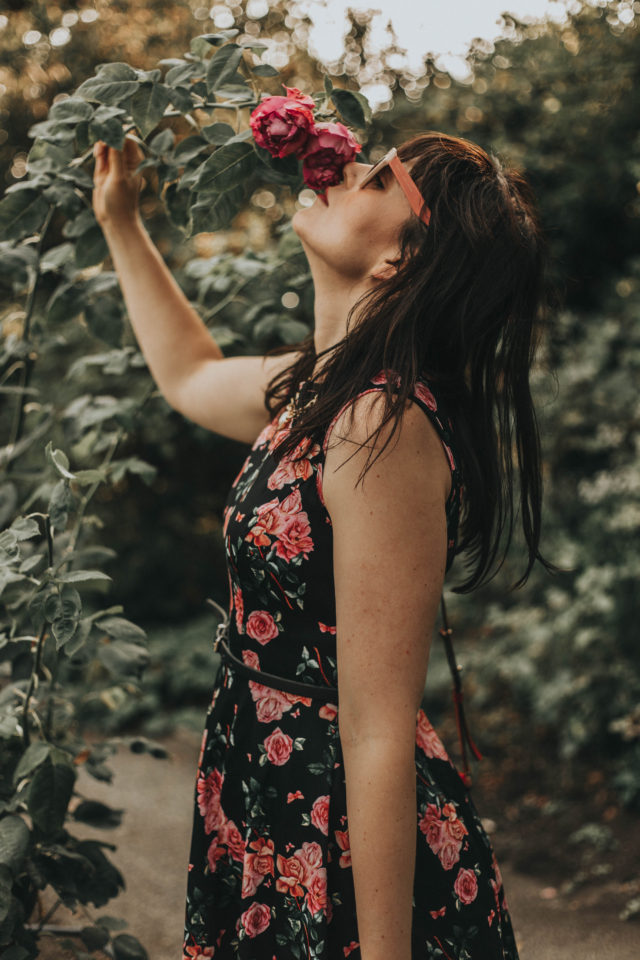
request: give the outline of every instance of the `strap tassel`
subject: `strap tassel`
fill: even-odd
[[[466,786],[470,787],[472,783],[467,751],[467,743],[476,760],[482,760],[483,756],[471,737],[464,710],[461,674],[461,668],[456,662],[451,636],[453,631],[449,626],[445,608],[444,593],[441,599],[442,616],[444,627],[439,630],[444,642],[447,659],[453,680],[453,697],[458,735],[461,749],[463,772],[459,774]]]

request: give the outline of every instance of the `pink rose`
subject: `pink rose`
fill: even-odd
[[[461,841],[445,838],[443,843],[438,852],[438,856],[443,867],[446,870],[452,869],[455,864],[460,858]]]
[[[327,907],[327,889],[326,870],[322,868],[316,871],[311,878],[308,884],[306,900],[307,905],[311,914],[314,915],[320,910],[325,914]]]
[[[258,655],[255,651],[247,650],[242,650],[242,659],[245,664],[255,669],[260,670],[260,664]],[[257,686],[263,686],[262,684]]]
[[[280,875],[276,880],[276,888],[278,892],[285,893],[290,893],[296,897],[304,896],[304,890],[302,884],[305,883],[308,875],[308,868],[305,859],[295,855],[287,859],[278,853],[276,863]]]
[[[419,821],[419,827],[425,836],[428,844],[434,854],[438,854],[442,846],[444,838],[443,829],[443,823],[439,816],[438,809],[433,804],[429,804],[425,813]]]
[[[249,616],[246,623],[246,632],[249,637],[256,640],[263,645],[267,643],[279,635],[279,631],[271,614],[266,611],[253,611]]]
[[[280,766],[284,764],[288,760],[292,750],[293,742],[292,738],[277,727],[264,741],[268,759],[272,764]]]
[[[448,756],[441,741],[427,717],[423,709],[419,709],[417,716],[416,733],[416,743],[424,752],[428,758],[435,758],[447,761],[449,760]]]
[[[275,689],[253,681],[249,681],[249,685],[252,697],[256,703],[256,713],[258,721],[266,723],[281,719],[284,713],[291,709],[292,704],[290,700],[286,697],[284,693]]]
[[[243,867],[241,890],[241,898],[245,899],[251,897],[255,896],[258,888],[264,877],[256,872],[250,869],[245,860]]]
[[[257,519],[256,522],[246,536],[245,539],[253,542],[257,545],[263,546],[269,546],[271,542],[270,537],[277,534],[282,525],[283,519],[278,499],[275,498],[258,507],[255,511]]]
[[[258,838],[249,844],[250,849],[256,852],[245,855],[245,861],[250,867],[254,871],[262,876],[269,874],[273,875],[274,871],[274,842],[270,839]]]
[[[437,404],[432,392],[426,385],[418,381],[415,385],[414,392],[417,397],[428,406],[429,409],[433,411],[437,411]]]
[[[287,96],[265,96],[257,108],[250,115],[250,126],[256,143],[277,158],[283,158],[292,154],[301,154],[306,147],[309,135],[314,126],[314,118],[313,114],[314,102],[312,98],[302,94],[297,88],[285,87]]]
[[[266,930],[270,923],[271,913],[270,908],[265,904],[254,902],[250,906],[240,917],[240,921],[245,930],[247,936],[253,938]]]
[[[318,828],[323,834],[328,835],[329,796],[325,795],[317,798],[314,803],[311,810],[311,823]]]
[[[206,834],[219,829],[227,819],[221,807],[220,797],[223,781],[223,775],[215,768],[206,778],[200,776],[197,781],[198,806],[200,813],[204,818],[204,827]]]
[[[475,871],[461,867],[454,883],[454,891],[462,904],[466,905],[474,901],[477,895],[478,887]]]
[[[351,133],[341,122],[326,122],[315,125],[308,138],[303,159],[303,181],[312,189],[323,192],[327,188],[342,182],[344,164],[352,161],[361,148]]]
[[[310,874],[322,868],[322,847],[315,841],[311,842],[305,841],[300,849],[296,851],[295,855],[303,859],[306,863]]]
[[[309,535],[311,530],[307,514],[301,511],[297,516],[293,516],[285,523],[283,528],[280,532],[276,544],[276,555],[288,561],[299,554],[306,555],[314,549],[313,542]]]

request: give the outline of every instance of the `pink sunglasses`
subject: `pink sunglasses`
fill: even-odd
[[[408,200],[414,213],[427,225],[429,224],[431,212],[412,178],[397,154],[397,149],[393,147],[373,166],[360,183],[359,187],[363,188],[386,166],[390,167],[395,177]]]

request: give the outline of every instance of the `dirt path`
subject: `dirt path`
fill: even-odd
[[[122,825],[113,831],[100,831],[78,825],[71,831],[78,835],[102,838],[118,845],[112,858],[125,877],[128,889],[118,898],[93,915],[108,914],[126,919],[129,924],[128,931],[138,936],[149,952],[150,960],[180,960],[188,852],[190,836],[194,779],[201,736],[190,731],[182,730],[163,743],[172,755],[166,761],[120,749],[112,761],[115,776],[113,785],[101,784],[82,773],[76,787],[89,797],[126,810]],[[562,899],[545,900],[543,892],[549,885],[510,870],[507,863],[501,863],[522,960],[556,960],[567,957],[578,957],[582,960],[637,960],[640,931],[637,924],[619,922],[617,918],[578,904],[573,907]],[[55,922],[78,922],[60,911]],[[500,833],[492,837],[500,860]],[[64,957],[65,953],[57,951],[46,956]]]

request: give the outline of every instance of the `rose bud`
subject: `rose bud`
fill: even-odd
[[[309,135],[303,159],[303,180],[311,189],[322,191],[341,182],[345,164],[352,161],[361,148],[350,131],[341,123],[336,122],[317,123]]]
[[[288,96],[266,96],[250,116],[250,126],[257,145],[267,150],[273,157],[282,158],[297,153],[303,153],[310,132],[314,125],[313,109],[314,103],[313,99],[303,94],[296,88],[284,87]]]

